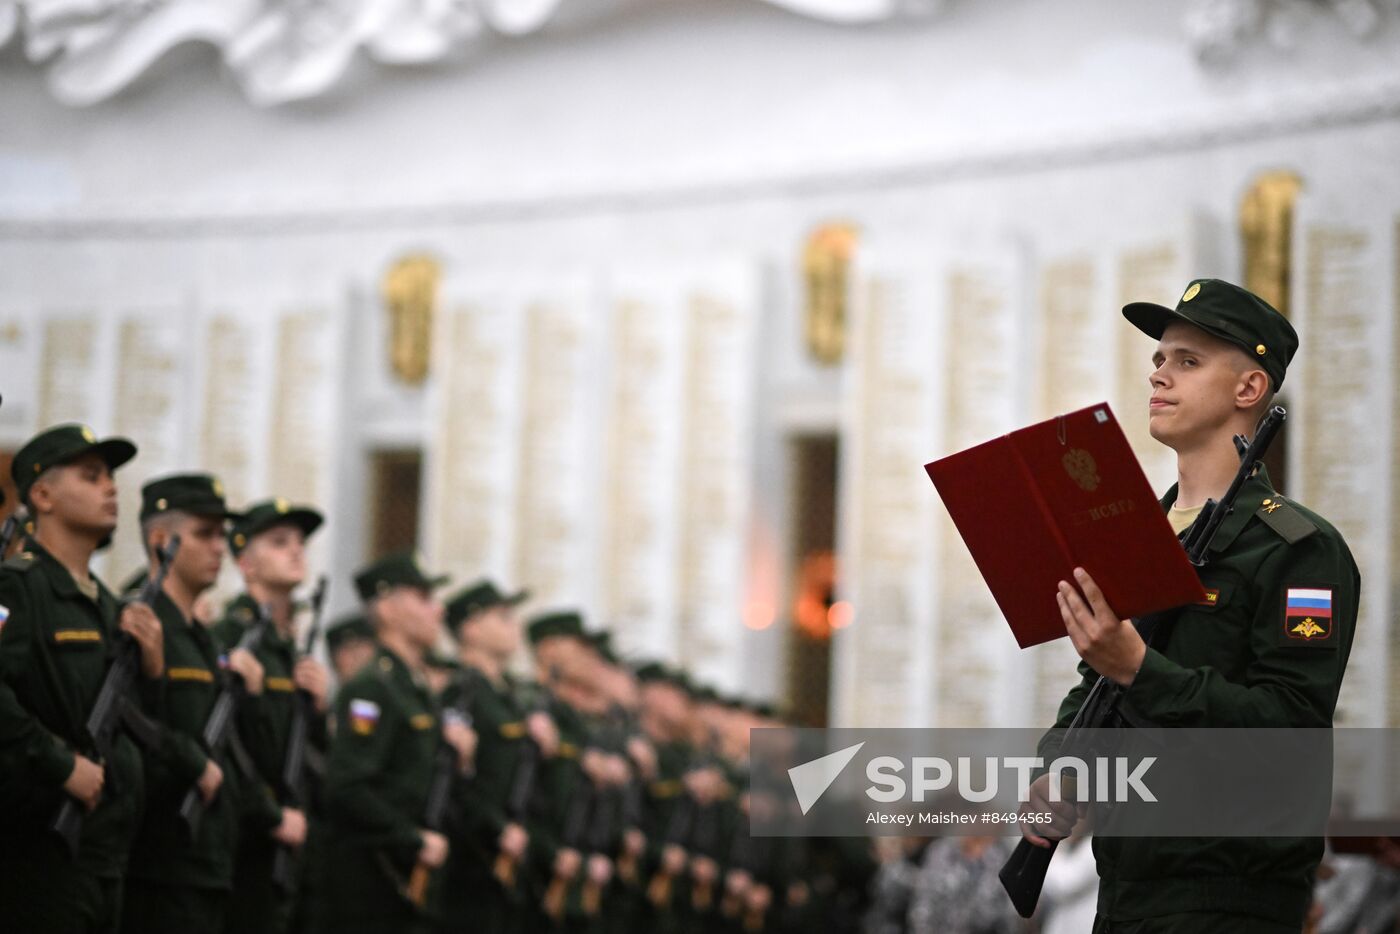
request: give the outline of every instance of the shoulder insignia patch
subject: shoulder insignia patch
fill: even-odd
[[[1332,619],[1333,613],[1333,592],[1331,588],[1288,587],[1286,591],[1283,627],[1283,641],[1287,644],[1296,644],[1329,647],[1334,644]]]
[[[370,735],[374,730],[380,716],[380,706],[373,701],[365,699],[352,699],[349,706],[350,727],[355,734],[365,736]]]
[[[82,642],[101,643],[103,639],[101,631],[96,629],[62,629],[54,631],[54,641],[58,643]],[[9,611],[5,611],[6,618]]]
[[[10,614],[8,607],[0,604],[0,629],[2,629]]]
[[[499,726],[499,732],[502,737],[506,739],[518,739],[524,737],[527,731],[525,723],[518,721],[503,723]]]
[[[1255,515],[1289,544],[1295,544],[1318,530],[1315,524],[1284,498],[1276,495],[1263,501]]]
[[[35,566],[35,556],[32,552],[26,551],[21,551],[3,562],[3,567],[10,569],[22,571],[26,571]]]
[[[410,718],[410,726],[416,730],[424,730],[431,729],[435,723],[435,719],[432,714],[424,713],[415,715]]]

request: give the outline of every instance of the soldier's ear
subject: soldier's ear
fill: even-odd
[[[1271,391],[1271,382],[1267,373],[1261,369],[1249,369],[1240,374],[1240,378],[1237,384],[1236,399],[1237,407],[1243,409],[1252,409],[1265,400]]]

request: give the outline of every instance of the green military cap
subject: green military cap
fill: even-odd
[[[688,680],[682,672],[657,662],[650,662],[639,665],[633,672],[640,684],[658,683],[665,684],[690,694],[692,689]]]
[[[694,699],[697,703],[719,705],[723,703],[718,692],[712,687],[705,685],[694,685],[691,692]]]
[[[24,444],[16,454],[11,464],[11,474],[20,499],[25,500],[35,479],[50,468],[70,462],[90,452],[96,452],[112,471],[129,461],[136,455],[136,445],[124,438],[116,437],[99,440],[91,429],[84,425],[71,423],[56,426],[39,433]]]
[[[565,611],[541,615],[530,620],[527,626],[527,637],[532,646],[545,639],[558,636],[572,637],[581,640],[586,640],[582,618],[577,612]]]
[[[515,606],[527,599],[529,595],[526,590],[510,595],[502,594],[490,580],[483,579],[465,588],[450,598],[446,605],[446,617],[448,626],[455,631],[456,626],[477,612],[499,606]]]
[[[354,580],[357,591],[362,600],[367,602],[386,593],[392,588],[402,586],[425,590],[432,590],[447,583],[448,576],[429,577],[421,568],[415,555],[409,552],[399,552],[381,558],[356,573]]]
[[[225,500],[222,484],[212,475],[201,473],[192,473],[167,476],[151,480],[142,487],[142,503],[140,518],[143,522],[152,516],[176,510],[197,515],[229,518],[239,516],[236,512],[229,509]]]
[[[333,651],[347,641],[354,639],[362,639],[375,640],[375,633],[372,625],[366,616],[360,613],[352,613],[337,618],[328,628],[326,632],[326,641],[328,649]]]
[[[611,643],[612,633],[608,630],[598,630],[586,634],[587,640],[602,659],[609,665],[618,665],[620,660]]]
[[[1245,289],[1220,279],[1196,279],[1188,285],[1174,309],[1152,303],[1136,302],[1123,306],[1123,315],[1135,326],[1151,337],[1159,340],[1169,323],[1183,321],[1239,347],[1269,375],[1274,392],[1281,387],[1287,367],[1298,348],[1298,337],[1290,322],[1267,302]]]
[[[254,503],[232,523],[229,533],[229,542],[232,553],[236,558],[254,536],[275,526],[288,524],[299,528],[305,536],[311,536],[324,522],[322,514],[309,507],[292,505],[285,499],[279,497]]]

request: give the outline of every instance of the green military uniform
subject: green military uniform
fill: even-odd
[[[442,698],[444,708],[465,708],[478,737],[472,780],[455,787],[450,855],[445,877],[441,931],[524,932],[527,928],[526,895],[533,888],[528,865],[513,867],[512,885],[507,889],[495,874],[500,834],[510,821],[524,825],[528,814],[510,814],[522,760],[538,754],[525,726],[529,711],[509,673],[494,682],[483,672],[468,665],[452,680]],[[504,595],[490,581],[481,581],[452,596],[446,607],[448,627],[455,634],[478,613],[492,608],[516,606],[527,597],[524,593]]]
[[[1276,492],[1262,470],[1244,485],[1233,511],[1222,524],[1199,576],[1209,597],[1204,605],[1184,607],[1154,632],[1139,672],[1123,696],[1122,709],[1126,719],[1173,727],[1330,727],[1354,635],[1360,586],[1358,569],[1341,535],[1321,517]],[[1100,881],[1097,931],[1298,931],[1309,904],[1315,873],[1323,853],[1323,840],[1312,838],[1094,838]],[[1183,320],[1244,349],[1268,373],[1276,390],[1298,341],[1288,321],[1252,294],[1217,280],[1198,280],[1189,286],[1175,310],[1141,303],[1124,308],[1125,317],[1157,339],[1169,322]],[[1081,664],[1083,678],[1062,703],[1056,726],[1066,728],[1090,688],[1095,673]],[[1176,502],[1175,486],[1161,499],[1164,510]],[[1051,755],[1058,740],[1047,737],[1041,751]],[[1327,611],[1311,615],[1302,603]]]
[[[421,831],[440,734],[438,708],[423,679],[392,651],[381,647],[369,664],[341,687],[336,700],[325,787],[326,811],[323,871],[316,886],[321,900],[316,919],[325,933],[378,932],[405,934],[429,929],[434,911],[434,892],[422,910],[409,901],[406,892],[422,843]],[[375,563],[355,577],[357,589],[366,602],[398,585],[432,589],[443,581],[425,576],[410,556],[396,555]]]
[[[396,932],[420,930],[426,919],[400,892],[410,876],[422,843],[420,833],[439,735],[437,708],[424,683],[391,651],[381,648],[368,666],[341,688],[335,707],[336,733],[331,743],[326,782],[327,813],[325,874],[321,882],[323,902],[319,920],[327,933],[343,930]]]
[[[443,931],[524,932],[527,928],[526,893],[534,888],[529,865],[514,867],[514,884],[508,891],[494,875],[500,834],[512,819],[524,824],[527,815],[510,815],[509,810],[520,764],[532,742],[525,727],[528,712],[508,675],[496,684],[477,669],[468,667],[443,696],[444,708],[468,702],[473,728],[478,736],[473,779],[457,788],[451,855],[444,882]]]
[[[188,930],[223,931],[233,882],[233,860],[246,787],[225,746],[214,758],[224,775],[219,792],[206,808],[193,839],[178,813],[182,801],[203,773],[212,753],[201,736],[220,692],[233,687],[223,648],[205,627],[186,616],[164,592],[153,607],[162,626],[166,664],[163,713],[164,736],[159,750],[146,753],[146,805],[141,828],[132,852],[122,924],[126,931]],[[143,489],[142,520],[169,511],[224,518],[229,515],[217,480],[204,474],[170,476],[149,482]],[[278,815],[263,810],[261,828],[264,833],[275,824]],[[260,706],[257,698],[243,698],[242,713]]]
[[[295,688],[292,672],[299,658],[294,639],[269,626],[254,654],[264,670],[264,690],[260,704],[239,711],[239,727],[256,774],[249,777],[249,808],[245,809],[252,825],[242,834],[235,862],[234,886],[239,896],[231,904],[228,929],[233,934],[274,934],[288,929],[294,905],[292,893],[283,891],[273,880],[273,866],[279,846],[265,831],[267,813],[279,813],[287,790],[281,787],[293,718],[298,707],[311,704]],[[236,559],[254,537],[279,525],[293,525],[309,537],[324,521],[319,513],[306,507],[294,507],[282,498],[252,504],[229,528],[229,546]],[[228,651],[235,647],[259,611],[253,599],[245,593],[231,602],[213,632]],[[327,739],[325,717],[313,711],[308,726],[308,740],[314,748],[325,750]],[[299,881],[300,853],[294,853],[297,864],[291,881]],[[306,802],[295,802],[304,809]]]
[[[67,569],[32,539],[0,568],[0,777],[0,899],[7,932],[105,932],[115,930],[120,913],[121,883],[139,820],[144,778],[140,754],[128,736],[119,735],[105,764],[106,778],[99,808],[85,816],[77,859],[72,861],[49,827],[66,797],[62,787],[74,768],[75,752],[92,753],[84,724],[109,668],[112,648],[119,637],[119,604],[96,577],[90,589],[81,588]],[[47,430],[25,444],[12,462],[12,475],[22,501],[26,499],[32,482],[45,471],[94,451],[114,470],[134,456],[135,447],[120,438],[99,442],[85,426],[69,425]],[[145,682],[145,706],[152,708],[158,695],[153,682]]]

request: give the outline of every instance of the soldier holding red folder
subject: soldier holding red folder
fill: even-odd
[[[1208,599],[1182,609],[1147,640],[1107,604],[1100,589],[1081,567],[1054,596],[1074,647],[1083,661],[1080,681],[1063,701],[1055,727],[1066,728],[1099,674],[1124,687],[1124,716],[1164,726],[1237,728],[1330,727],[1352,643],[1360,588],[1359,571],[1341,534],[1323,518],[1275,491],[1262,468],[1246,485],[1215,537],[1201,579]],[[1152,437],[1177,452],[1178,481],[1160,501],[1178,534],[1190,526],[1208,498],[1220,498],[1240,467],[1233,436],[1251,436],[1278,391],[1299,341],[1289,321],[1259,297],[1225,281],[1201,278],[1189,284],[1175,308],[1135,302],[1122,309],[1129,322],[1157,341],[1150,374],[1149,423]],[[1299,932],[1323,850],[1322,838],[1099,838],[1093,841],[1101,884],[1094,934],[1158,934],[1162,932]],[[1021,825],[1026,839],[1040,847],[1068,835],[1078,816],[1075,804],[1048,801],[1048,778],[1032,784],[1029,809],[1056,812],[1051,827]],[[1054,756],[1056,739],[1048,735],[1040,754]]]

